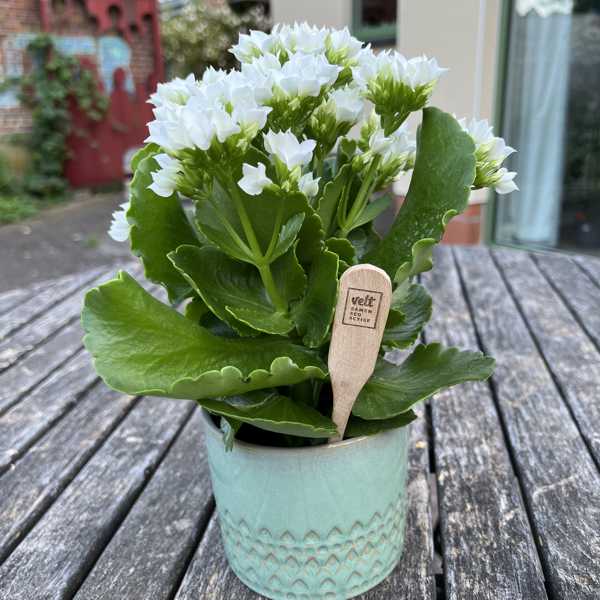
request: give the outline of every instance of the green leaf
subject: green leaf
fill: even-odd
[[[147,279],[163,285],[166,289],[171,302],[177,302],[191,293],[190,286],[167,258],[167,254],[183,244],[198,245],[198,239],[180,204],[176,194],[166,198],[157,195],[147,187],[152,183],[151,172],[157,170],[158,166],[150,150],[146,147],[147,154],[144,159],[136,154],[137,169],[131,183],[130,200],[131,204],[126,216],[132,225],[130,236],[132,253],[141,258]]]
[[[317,353],[281,338],[231,338],[217,337],[150,295],[125,272],[120,272],[117,278],[89,291],[85,298],[82,320],[85,333],[84,344],[94,358],[96,371],[111,388],[133,395],[156,395],[177,398],[201,399],[242,394],[259,389],[295,384],[310,378],[326,378],[326,367]]]
[[[186,304],[184,312],[185,316],[196,323],[200,323],[200,322],[205,315],[210,312],[210,310],[201,297],[195,296]]]
[[[364,257],[375,250],[381,244],[381,239],[373,228],[372,224],[369,224],[358,229],[351,231],[348,235],[348,239],[352,244],[354,246],[358,262],[368,262]]]
[[[478,352],[460,351],[455,348],[444,349],[438,342],[426,345],[419,345],[400,367],[379,358],[373,374],[360,393],[352,411],[354,415],[364,419],[387,419],[408,411],[416,403],[426,399],[442,389],[462,382],[484,380],[491,376],[495,363],[494,359]]]
[[[373,221],[378,216],[387,209],[388,209],[393,199],[391,194],[388,193],[368,203],[357,219],[352,225],[352,229],[355,229]]]
[[[432,300],[426,289],[422,285],[412,284],[406,293],[402,295],[400,299],[396,299],[392,295],[392,304],[383,337],[383,345],[398,348],[407,348],[416,341],[422,330],[431,317],[432,307]]]
[[[411,249],[411,259],[400,265],[394,277],[394,281],[399,285],[401,285],[420,273],[428,271],[433,268],[433,250],[439,241],[432,238],[425,238],[414,243]],[[454,210],[450,210],[443,216],[441,224],[442,226],[442,235],[448,223],[458,212]],[[404,291],[406,291],[407,285],[404,285]]]
[[[161,152],[160,146],[154,143],[150,143],[145,146],[141,148],[135,153],[131,159],[130,166],[132,172],[135,173],[141,161],[149,156],[153,156]]]
[[[180,246],[176,251],[169,254],[169,258],[214,314],[243,336],[256,335],[259,331],[272,334],[285,334],[293,328],[293,322],[285,316],[278,313],[270,301],[257,270],[254,266],[233,260],[218,249],[210,247]]]
[[[398,428],[406,426],[417,419],[417,415],[411,410],[408,411],[394,417],[388,419],[374,420],[367,420],[351,415],[345,431],[345,438],[350,438],[376,434],[382,431]]]
[[[428,238],[439,241],[443,233],[443,220],[450,210],[461,212],[466,208],[470,192],[475,176],[475,147],[473,141],[452,116],[432,107],[423,109],[423,121],[419,133],[415,166],[407,196],[390,231],[377,248],[367,256],[366,260],[386,270],[393,278],[399,266],[412,260],[412,246],[420,240]]]
[[[332,233],[335,228],[336,223],[335,218],[337,210],[342,194],[352,175],[351,165],[347,164],[340,168],[333,180],[327,183],[324,187],[317,204],[317,213],[321,220],[324,231],[326,235]]]
[[[272,253],[270,258],[274,260],[278,258],[288,251],[295,241],[304,221],[305,215],[304,213],[297,213],[290,218],[283,226],[280,231],[277,242]]]
[[[296,325],[298,332],[303,338],[304,344],[312,348],[317,348],[323,343],[327,336],[332,321],[336,303],[338,282],[337,278],[338,268],[338,255],[328,251],[323,251],[316,261],[312,264],[309,272],[307,292],[304,298],[293,307],[292,317]]]
[[[296,249],[300,243],[297,242],[295,247],[291,248],[282,256],[275,261],[271,266],[273,277],[279,292],[284,299],[290,303],[295,300],[300,298],[304,293],[307,285],[307,276],[296,255]]]
[[[328,250],[337,254],[339,258],[347,264],[350,265],[356,264],[356,250],[350,241],[345,238],[340,238],[332,237],[326,240],[326,246]]]
[[[336,434],[337,430],[334,423],[315,409],[307,405],[276,393],[264,394],[258,393],[250,395],[199,401],[201,405],[212,413],[236,420],[272,432],[309,438],[326,438]]]

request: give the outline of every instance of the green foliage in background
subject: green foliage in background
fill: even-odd
[[[200,76],[208,66],[224,69],[233,68],[237,62],[234,56],[228,50],[236,41],[240,32],[244,33],[251,29],[267,31],[271,24],[260,6],[254,7],[240,14],[233,12],[227,4],[215,7],[206,5],[202,0],[192,0],[176,15],[164,14],[161,30],[163,46],[166,60],[171,75],[184,77],[191,73]]]
[[[67,138],[72,131],[70,106],[72,102],[92,120],[100,120],[107,109],[107,99],[100,91],[92,73],[81,66],[77,58],[64,55],[56,49],[50,35],[40,35],[33,39],[28,46],[27,50],[33,66],[19,81],[19,96],[22,103],[32,111],[33,125],[28,141],[31,161],[23,182],[24,192],[42,199],[63,197],[68,190],[68,184],[64,177],[64,166],[68,156]]]

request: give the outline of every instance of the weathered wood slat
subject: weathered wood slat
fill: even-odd
[[[59,331],[62,327],[79,318],[84,296],[87,290],[111,278],[113,271],[96,278],[86,284],[83,288],[57,304],[21,328],[8,338],[0,342],[0,372],[14,364],[26,354],[32,351],[35,347],[48,338]],[[128,271],[136,278],[141,272],[141,268],[138,264],[126,267]]]
[[[600,466],[600,402],[592,400],[600,393],[600,353],[538,269],[530,257],[521,253],[506,251],[495,251],[494,255],[523,314],[543,356],[555,378],[596,461]],[[574,279],[587,278],[586,274],[572,270],[571,284],[575,286]],[[596,311],[600,313],[600,288],[595,293]],[[569,286],[564,291],[569,296]]]
[[[412,424],[410,462],[408,486],[409,511],[404,555],[399,565],[387,580],[368,593],[358,597],[363,600],[378,600],[384,598],[406,598],[422,600],[434,599],[435,593],[435,583],[431,568],[433,548],[429,501],[428,468],[428,447],[424,419]],[[243,585],[228,567],[220,536],[216,514],[213,516],[176,596],[176,600],[196,600],[200,599],[223,600],[254,600],[262,598]]]
[[[600,588],[600,477],[583,440],[533,341],[517,308],[487,250],[456,248],[459,269],[471,303],[475,323],[485,350],[497,358],[497,366],[493,381],[499,408],[512,450],[516,471],[520,480],[541,556],[550,597],[558,599],[577,600],[597,599]]]
[[[81,342],[83,333],[79,321],[75,321],[43,342],[22,360],[0,374],[0,416],[24,395],[72,356],[81,348]]]
[[[201,412],[197,410],[176,441],[113,538],[100,557],[76,595],[76,600],[103,600],[107,598],[121,598],[129,600],[166,600],[172,598],[172,593],[179,583],[188,561],[205,528],[213,508],[213,502],[202,434]]]
[[[560,296],[576,316],[580,324],[592,339],[598,348],[600,348],[600,278],[597,283],[591,278],[587,271],[571,258],[554,254],[539,254],[532,257],[546,277],[553,285]]]
[[[65,299],[20,329],[12,336],[0,342],[0,372],[14,364],[27,353],[31,351],[40,343],[72,321],[78,318],[82,304],[82,300],[86,290],[83,289]],[[109,277],[103,275],[90,283],[89,287],[97,285]]]
[[[513,470],[490,389],[487,383],[471,383],[439,393],[431,403],[441,536],[444,560],[444,580],[447,600],[509,600],[524,598],[530,600],[546,598],[542,572],[527,515]],[[466,349],[478,349],[477,339],[452,255],[447,248],[440,248],[435,257],[435,270],[422,277],[434,300],[433,318],[426,330],[427,342],[436,341]]]
[[[42,290],[34,292],[32,297],[20,303],[0,318],[0,340],[3,340],[14,331],[47,310],[85,285],[102,274],[105,269],[98,268],[59,278]]]
[[[5,291],[0,293],[0,315],[2,315],[15,306],[31,297],[35,293],[41,292],[43,290],[47,287],[53,284],[54,280],[50,279],[22,288],[17,288]]]
[[[600,286],[600,259],[596,257],[584,256],[575,256],[573,259],[579,264],[581,268],[585,270],[594,281]]]
[[[66,362],[61,369],[57,370],[24,399],[0,417],[0,474],[69,410],[74,406],[88,389],[98,379],[88,354],[83,350]]]
[[[98,383],[88,395],[45,436],[40,440],[0,478],[0,564],[4,560],[63,490],[125,415],[134,402],[134,398],[117,393]]]
[[[175,437],[191,413],[194,404],[182,401],[175,402],[157,398],[145,398],[140,401],[29,533],[0,568],[0,600],[19,600],[69,598],[73,595],[135,501],[145,483],[149,479]]]

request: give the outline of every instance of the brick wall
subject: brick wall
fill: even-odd
[[[149,3],[138,0],[116,0],[114,4],[119,4],[124,15],[127,30],[124,38],[123,21],[118,22],[121,13],[113,8],[108,8],[112,3],[106,2],[114,27],[99,34],[97,16],[89,13],[85,0],[0,0],[0,84],[8,77],[18,75],[27,65],[24,49],[27,43],[28,37],[40,32],[43,27],[39,4],[44,1],[50,9],[51,23],[50,33],[65,45],[63,51],[90,58],[95,63],[114,60],[115,50],[119,51],[127,64],[119,63],[114,66],[125,66],[128,79],[127,90],[132,93],[136,88],[145,89],[150,76],[156,71],[151,17],[143,17],[136,23],[136,8]],[[32,124],[28,111],[19,106],[15,92],[0,92],[0,139],[12,134],[26,133]],[[110,65],[105,70],[104,84],[109,87],[106,91],[110,94],[112,83]]]

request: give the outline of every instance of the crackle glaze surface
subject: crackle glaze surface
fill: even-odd
[[[225,550],[233,571],[250,588],[274,600],[343,600],[357,595],[376,585],[392,571],[402,554],[406,513],[406,475],[408,440],[407,428],[329,446],[300,449],[261,448],[236,442],[233,452],[226,453],[218,430],[206,418],[205,425],[209,462]]]

